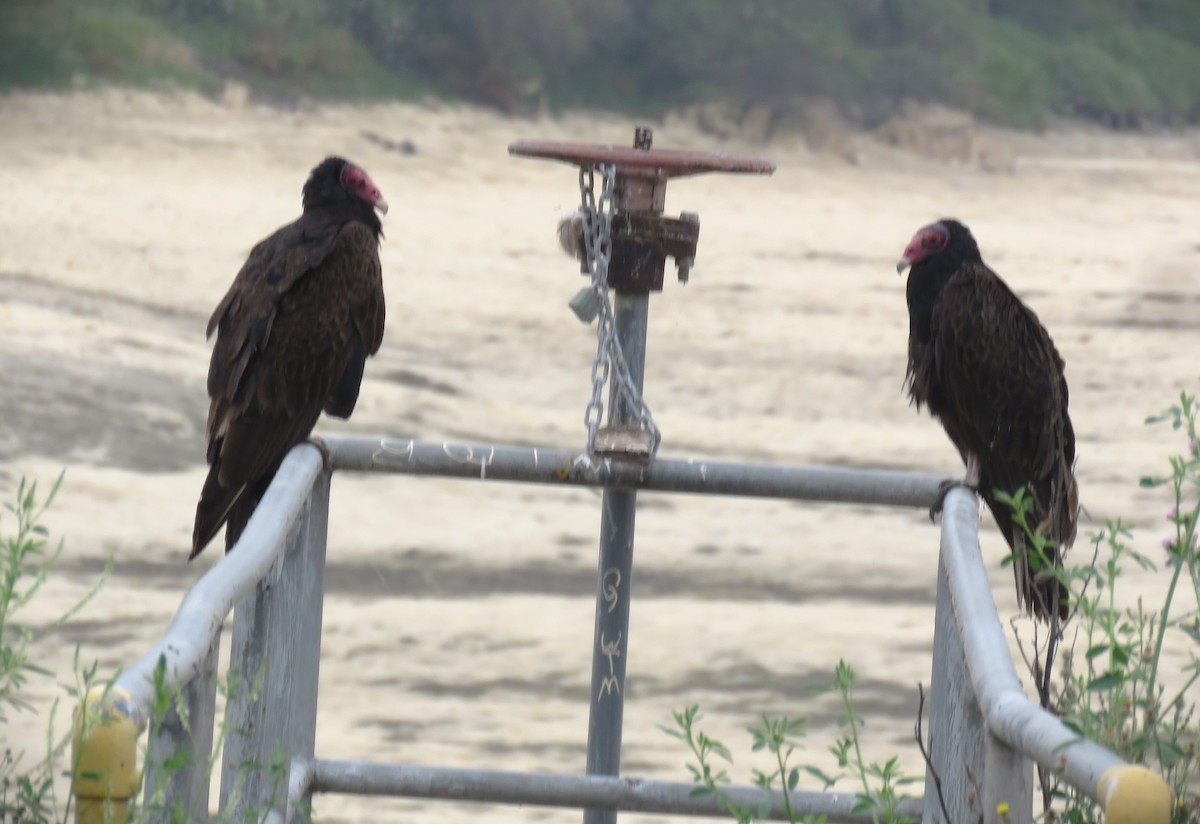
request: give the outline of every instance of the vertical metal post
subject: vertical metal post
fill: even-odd
[[[944,561],[939,561],[929,725],[929,757],[925,784],[923,824],[954,824],[968,821],[989,824],[1032,824],[1032,773],[1029,761],[995,737],[989,730],[974,692],[966,661],[962,638],[955,615]],[[940,782],[949,821],[941,810],[934,778],[935,771]],[[1007,649],[996,653],[1007,655]]]
[[[147,823],[171,822],[181,812],[188,820],[207,821],[213,738],[218,664],[221,634],[218,630],[199,673],[182,689],[180,698],[187,714],[186,723],[174,705],[167,713],[149,745],[144,780],[144,806]],[[186,760],[182,767],[165,770],[164,765],[180,758],[186,752]]]
[[[284,812],[288,798],[288,764],[297,756],[312,758],[314,754],[328,512],[329,472],[318,475],[304,510],[289,535],[278,564],[236,608],[232,642],[230,670],[238,676],[237,690],[230,695],[226,714],[228,737],[224,751],[220,797],[221,816],[230,820],[261,820],[269,811]]]
[[[636,490],[606,489],[603,494],[590,711],[586,773],[615,776],[619,774],[632,576],[632,565],[636,507]],[[643,386],[649,295],[616,292],[614,304],[614,326],[633,382],[640,392]],[[612,424],[637,422],[632,412],[620,401],[615,383],[610,390],[609,419]],[[584,824],[612,824],[617,820],[615,811],[586,810]]]

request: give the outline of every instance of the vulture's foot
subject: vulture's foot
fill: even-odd
[[[929,516],[932,523],[936,523],[936,516],[942,512],[946,497],[951,489],[958,487],[963,487],[969,490],[973,493],[977,494],[977,488],[964,481],[955,479],[945,479],[939,485],[935,499],[929,510]]]
[[[316,447],[321,454],[322,458],[323,468],[326,473],[331,473],[333,468],[331,454],[328,447],[322,438],[317,437],[310,437],[307,442]]]

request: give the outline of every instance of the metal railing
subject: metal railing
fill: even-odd
[[[1032,822],[1032,778],[1029,759],[1056,774],[1067,784],[1100,804],[1110,824],[1168,824],[1171,815],[1172,793],[1161,778],[1142,766],[1127,764],[1111,751],[1072,732],[1055,716],[1030,700],[1022,690],[991,593],[978,541],[979,504],[975,494],[961,486],[950,489],[944,501],[935,621],[932,694],[935,698],[930,714],[931,763],[926,780],[925,822],[943,820],[940,814],[931,817],[932,772],[939,774],[951,820]]]
[[[521,774],[408,765],[327,761],[316,758],[314,747],[329,476],[315,447],[303,444],[290,452],[236,547],[188,592],[164,637],[110,686],[84,702],[91,732],[78,746],[78,821],[101,821],[131,799],[137,737],[147,727],[155,698],[154,673],[164,689],[182,689],[189,722],[169,713],[148,749],[144,795],[200,819],[208,813],[208,766],[213,740],[216,655],[222,621],[236,605],[230,671],[258,688],[233,691],[227,708],[220,809],[238,820],[291,821],[314,793],[348,793],[711,816],[723,815],[714,797],[690,797],[695,785],[600,775]],[[1110,824],[1167,824],[1171,794],[1159,777],[1076,735],[1023,695],[990,592],[977,538],[978,504],[971,492],[953,488],[945,500],[935,633],[930,729],[932,768],[940,777],[951,822],[1000,819],[997,809],[1006,804],[1006,822],[1032,821],[1032,760],[1060,775],[1066,783],[1103,805]],[[708,461],[659,459],[648,465],[552,449],[491,445],[447,444],[388,438],[349,438],[326,441],[334,470],[362,470],[516,482],[928,508],[937,493],[939,477],[905,472],[749,465]],[[789,796],[794,811],[846,822],[869,821],[849,794],[796,792]],[[769,805],[772,819],[783,818],[782,796],[751,787],[730,788],[736,802]],[[926,801],[909,803],[902,811],[931,823],[945,820],[927,779]]]
[[[291,821],[314,793],[354,793],[580,807],[586,824],[612,824],[617,810],[721,816],[716,798],[692,798],[693,785],[643,781],[619,776],[636,497],[639,492],[687,493],[929,508],[937,496],[941,478],[916,473],[754,465],[658,458],[659,433],[642,398],[649,295],[663,289],[666,258],[674,257],[680,282],[689,279],[699,236],[698,214],[663,217],[668,180],[705,172],[770,174],[771,161],[716,153],[653,149],[650,129],[638,129],[633,149],[523,140],[509,146],[512,154],[578,165],[582,246],[566,243],[591,278],[570,305],[582,321],[597,319],[597,357],[592,367],[593,393],[583,418],[589,432],[587,451],[356,438],[327,441],[333,469],[592,487],[603,489],[586,775],[521,774],[316,759],[314,748],[330,478],[315,447],[301,444],[288,455],[234,550],[192,588],[163,639],[110,687],[86,698],[75,782],[80,822],[100,821],[127,805],[136,787],[136,743],[158,691],[181,689],[187,719],[172,711],[157,727],[146,770],[146,798],[199,820],[207,816],[208,764],[212,748],[220,625],[236,603],[230,667],[243,688],[229,691],[219,808],[234,819]],[[1020,689],[978,552],[976,501],[964,491],[952,491],[946,502],[935,626],[930,724],[932,773],[940,777],[951,823],[999,820],[998,808],[1007,803],[1006,823],[1032,821],[1031,758],[1103,805],[1111,824],[1168,824],[1170,793],[1160,779],[1089,742],[1079,741],[1055,718],[1027,700]],[[790,793],[790,805],[799,814],[827,815],[830,821],[869,821],[846,793]],[[770,807],[772,818],[783,818],[782,796],[748,787],[727,790],[739,802]],[[926,798],[901,810],[929,822],[945,820],[926,779]],[[570,241],[574,224],[569,218],[560,229]],[[606,427],[602,389],[610,386]]]

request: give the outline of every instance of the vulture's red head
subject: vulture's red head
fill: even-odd
[[[903,254],[897,265],[897,271],[900,275],[907,269],[935,256],[945,254],[947,258],[953,258],[956,265],[964,259],[979,259],[979,251],[976,243],[968,228],[957,220],[947,218],[919,229],[905,249]]]
[[[302,200],[304,209],[335,207],[342,205],[365,204],[368,213],[373,209],[378,209],[383,214],[387,214],[388,206],[379,189],[362,168],[339,157],[330,156],[313,169],[304,187]]]

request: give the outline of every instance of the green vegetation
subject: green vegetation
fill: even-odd
[[[1050,113],[1081,117],[1120,127],[1200,122],[1200,19],[1193,0],[1062,0],[990,0],[986,4],[938,0],[825,0],[787,4],[763,0],[609,0],[603,4],[572,0],[204,0],[8,0],[0,8],[0,88],[58,88],[80,79],[149,85],[176,84],[212,92],[232,77],[271,97],[403,97],[438,93],[514,112],[542,107],[600,107],[644,115],[699,102],[720,101],[768,108],[779,125],[802,122],[806,98],[834,99],[851,119],[872,127],[907,100],[942,103],[999,123],[1036,128]]]
[[[14,502],[3,506],[16,525],[0,535],[0,723],[7,720],[9,712],[26,712],[34,708],[21,697],[30,677],[52,678],[53,674],[36,664],[38,643],[83,608],[95,596],[111,571],[111,560],[86,594],[49,626],[37,631],[15,619],[46,584],[62,551],[62,543],[49,549],[46,529],[39,523],[61,486],[61,475],[41,502],[36,483],[20,482]],[[0,824],[53,821],[68,819],[71,799],[61,800],[55,794],[54,779],[64,768],[71,734],[58,726],[60,705],[56,698],[45,720],[46,737],[44,757],[29,763],[27,753],[6,749],[0,756]],[[96,666],[81,666],[77,649],[72,683],[64,688],[75,701],[88,692],[95,680]]]
[[[7,515],[0,523],[0,615],[0,725],[7,721],[10,713],[36,710],[23,696],[31,678],[51,679],[57,675],[36,664],[44,643],[52,639],[52,633],[81,610],[97,594],[112,572],[112,558],[84,596],[55,621],[37,630],[17,622],[14,618],[33,601],[52,575],[63,546],[61,542],[51,548],[42,519],[61,487],[61,476],[41,500],[36,482],[20,481],[14,502],[4,505]],[[55,824],[72,820],[73,786],[64,799],[56,790],[56,777],[76,775],[78,763],[70,761],[72,725],[60,698],[55,698],[44,718],[44,749],[38,754],[7,748],[0,751],[0,824]],[[152,744],[172,713],[179,718],[185,729],[191,729],[182,690],[167,683],[165,657],[153,671],[154,701],[150,709],[149,731],[140,763],[160,762],[161,779],[151,797],[142,799],[142,772],[127,821],[166,820],[182,822],[189,820],[183,799],[165,797],[165,788],[173,774],[192,766],[191,753],[183,752],[165,760],[156,757]],[[70,707],[77,707],[96,690],[106,697],[113,684],[97,678],[97,663],[84,664],[76,646],[70,681],[59,686]],[[245,780],[252,771],[268,772],[275,793],[283,792],[289,758],[281,752],[269,764],[243,763],[230,796],[236,800],[243,794]],[[265,666],[249,682],[234,673],[216,687],[225,699],[242,692],[253,701],[261,687]],[[221,720],[211,757],[197,766],[211,779],[229,730]],[[86,738],[105,721],[99,713],[85,715],[81,735]],[[229,816],[216,816],[213,822],[230,822]],[[250,818],[260,818],[252,809]]]
[[[1170,489],[1169,534],[1162,541],[1168,586],[1157,609],[1138,597],[1131,608],[1128,592],[1118,599],[1116,590],[1130,561],[1147,571],[1157,568],[1149,555],[1132,548],[1133,531],[1119,519],[1110,521],[1094,539],[1095,553],[1090,563],[1056,571],[1071,590],[1071,618],[1040,646],[1035,635],[1034,648],[1043,658],[1029,661],[1042,701],[1073,731],[1110,749],[1125,760],[1155,770],[1171,788],[1176,801],[1171,824],[1200,824],[1200,640],[1200,437],[1197,433],[1200,405],[1195,397],[1181,392],[1179,402],[1146,423],[1169,423],[1181,434],[1182,450],[1169,458],[1170,474],[1140,479],[1141,486]],[[897,822],[898,789],[913,780],[899,775],[894,758],[884,764],[864,763],[858,743],[862,722],[852,705],[853,672],[839,661],[833,688],[841,694],[845,711],[838,724],[846,731],[829,750],[850,779],[860,785],[858,811],[869,812],[875,822]],[[730,776],[713,759],[734,760],[728,748],[698,728],[698,706],[675,713],[675,727],[663,731],[686,742],[695,761],[687,765],[699,793],[714,793],[725,811],[741,823],[763,819],[765,810],[737,807],[724,791]],[[805,721],[765,717],[751,730],[755,750],[766,749],[776,757],[772,773],[754,772],[754,784],[767,789],[797,789],[804,771],[826,789],[846,775],[830,777],[814,766],[796,767],[790,762]],[[1097,824],[1105,820],[1097,804],[1047,773],[1041,775],[1043,813],[1037,820]],[[1048,558],[1050,547],[1044,537],[1034,532],[1024,517],[1032,503],[1019,493],[1008,497],[1017,523],[1024,527],[1037,557]],[[1165,648],[1187,663],[1180,669],[1166,667]],[[1057,674],[1052,671],[1054,649],[1066,642]],[[813,819],[793,816],[789,807],[789,820],[811,824]]]
[[[1170,475],[1142,478],[1142,486],[1170,488],[1172,503],[1167,513],[1170,534],[1162,540],[1168,584],[1161,605],[1156,609],[1138,600],[1136,607],[1121,607],[1113,593],[1127,561],[1149,570],[1155,566],[1150,557],[1131,548],[1132,531],[1119,520],[1110,521],[1096,540],[1106,556],[1088,571],[1087,584],[1076,601],[1079,642],[1073,652],[1064,653],[1055,701],[1063,722],[1080,733],[1103,744],[1128,760],[1154,769],[1171,785],[1177,802],[1174,823],[1200,822],[1200,705],[1195,685],[1200,679],[1200,548],[1196,539],[1200,513],[1200,448],[1197,443],[1197,417],[1200,410],[1194,396],[1182,393],[1180,402],[1147,423],[1168,422],[1181,433],[1186,448],[1170,458]],[[1091,802],[1059,786],[1053,794],[1065,800],[1071,824],[1102,821],[1102,816]],[[1181,671],[1164,669],[1163,648],[1174,649],[1187,662]]]
[[[1197,544],[1197,523],[1200,518],[1200,448],[1197,444],[1197,419],[1200,409],[1195,397],[1182,392],[1178,403],[1146,421],[1149,425],[1170,422],[1182,435],[1186,448],[1169,459],[1171,475],[1144,477],[1139,482],[1144,488],[1170,487],[1172,503],[1167,513],[1170,534],[1162,540],[1168,584],[1159,609],[1148,608],[1141,598],[1133,608],[1119,605],[1115,588],[1129,562],[1149,571],[1157,567],[1148,554],[1134,549],[1132,529],[1120,519],[1110,520],[1094,538],[1095,552],[1093,564],[1054,571],[1072,592],[1073,645],[1064,652],[1056,680],[1044,679],[1037,685],[1044,704],[1057,712],[1068,727],[1118,753],[1123,759],[1155,769],[1172,789],[1179,804],[1177,822],[1200,822],[1200,708],[1194,688],[1200,680],[1200,551]],[[1044,804],[1064,803],[1071,824],[1103,820],[1092,801],[1044,777]],[[1020,493],[1009,498],[1017,523],[1030,539],[1031,551],[1049,573],[1049,544],[1026,520],[1033,503]],[[1164,672],[1162,653],[1168,643],[1188,661],[1181,671]],[[1053,650],[1066,636],[1063,627],[1051,638],[1043,672],[1052,670]],[[1180,587],[1191,581],[1191,598]],[[1169,691],[1163,680],[1173,681]]]
[[[832,684],[816,688],[814,692],[836,691],[840,695],[844,711],[837,721],[843,732],[829,749],[841,771],[832,777],[815,766],[798,766],[792,761],[808,719],[762,716],[758,724],[747,729],[753,740],[752,751],[766,751],[771,757],[771,770],[753,770],[753,785],[762,789],[792,792],[798,788],[802,771],[819,782],[822,790],[828,790],[845,779],[854,784],[857,801],[853,812],[868,814],[878,824],[915,824],[916,819],[899,814],[900,803],[914,796],[900,792],[900,788],[920,782],[923,778],[902,775],[896,756],[883,763],[863,761],[859,738],[865,721],[855,711],[853,693],[855,678],[852,667],[839,660]],[[703,732],[697,725],[702,717],[697,704],[674,713],[675,727],[661,727],[665,733],[687,743],[695,762],[686,764],[697,787],[693,795],[715,795],[721,809],[741,824],[767,819],[769,806],[740,806],[723,790],[730,780],[729,773],[714,762],[715,757],[732,764],[734,758],[727,746]],[[825,816],[800,815],[793,810],[786,792],[782,794],[783,806],[789,821],[805,824],[824,824]]]

